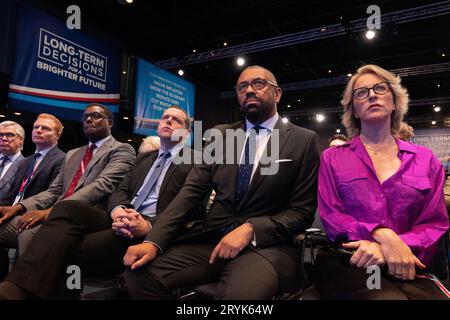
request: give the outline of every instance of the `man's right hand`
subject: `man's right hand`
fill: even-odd
[[[13,206],[8,206],[0,207],[0,224],[4,224],[2,223],[4,222],[15,216],[22,210],[22,206],[19,204],[17,204]]]
[[[158,248],[154,244],[150,243],[143,243],[129,247],[123,259],[124,265],[126,266],[130,266],[132,271],[148,263],[154,259],[158,253]]]

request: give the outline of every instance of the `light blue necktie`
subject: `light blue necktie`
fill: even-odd
[[[140,191],[138,196],[135,200],[133,204],[134,208],[139,212],[140,207],[145,201],[155,186],[164,168],[167,159],[171,156],[170,152],[163,152],[155,162],[158,165],[154,169],[151,175],[147,181],[144,186]]]

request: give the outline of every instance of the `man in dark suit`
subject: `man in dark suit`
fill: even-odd
[[[236,85],[238,99],[246,120],[219,128],[220,132],[228,134],[222,140],[225,147],[225,157],[234,152],[238,157],[234,164],[221,161],[220,148],[216,149],[215,163],[195,165],[178,195],[169,205],[146,237],[144,243],[129,247],[124,258],[125,265],[130,266],[125,274],[131,297],[137,299],[152,299],[173,298],[173,289],[217,281],[216,299],[269,299],[278,293],[297,290],[302,275],[300,271],[300,249],[293,245],[293,236],[311,226],[316,208],[317,173],[319,162],[318,135],[312,131],[281,121],[277,113],[277,105],[281,97],[281,90],[273,74],[262,66],[247,67],[241,74]],[[180,236],[187,218],[185,213],[201,202],[212,186],[216,192],[213,206],[201,225],[196,226]],[[266,146],[271,156],[271,166],[278,169],[273,171],[263,165],[264,150]],[[229,133],[239,135],[239,131],[244,133],[245,143],[236,147]],[[215,134],[214,143],[219,146],[217,142],[221,135]]]
[[[8,194],[15,179],[17,169],[20,163],[24,158],[21,152],[23,148],[23,144],[25,137],[25,131],[21,125],[13,121],[4,121],[0,123],[0,199]]]
[[[86,107],[82,118],[84,132],[90,143],[85,146],[71,150],[67,154],[62,168],[48,189],[31,197],[21,200],[12,206],[0,207],[0,212],[3,222],[18,215],[22,214],[18,228],[32,236],[48,217],[54,205],[60,201],[73,200],[79,200],[105,209],[108,197],[114,190],[131,169],[135,160],[135,151],[131,145],[117,141],[111,134],[111,128],[113,124],[112,113],[108,108],[99,104],[91,104]]]
[[[63,127],[59,119],[49,114],[40,114],[34,123],[32,133],[32,141],[36,146],[36,150],[34,154],[29,156],[22,161],[17,170],[14,183],[12,184],[10,192],[0,200],[1,205],[10,205],[46,190],[58,174],[63,164],[66,154],[57,147],[58,141],[62,133]],[[29,237],[22,237],[28,233],[20,233],[16,225],[20,224],[21,216],[15,216],[14,218],[2,224],[4,220],[0,218],[0,253],[1,257],[0,268],[0,279],[2,281],[7,272],[9,261],[6,248],[14,247],[18,247],[20,256],[29,244]]]
[[[0,297],[13,298],[26,298],[26,293],[43,298],[54,298],[65,281],[67,266],[74,264],[80,266],[83,275],[108,275],[124,271],[123,257],[129,245],[141,242],[156,221],[181,188],[187,175],[192,167],[192,162],[185,164],[175,161],[181,157],[192,156],[192,151],[184,146],[184,139],[190,129],[190,120],[185,111],[173,105],[165,111],[158,125],[158,135],[161,139],[161,147],[159,151],[139,154],[133,169],[121,183],[118,189],[108,199],[108,213],[78,201],[62,201],[55,206],[47,222],[36,235],[30,248],[19,260],[14,269],[3,284],[0,284]],[[172,140],[173,135],[181,130],[180,140]],[[198,212],[197,207],[191,211],[193,218]]]

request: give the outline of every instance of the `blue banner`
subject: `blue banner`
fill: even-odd
[[[155,135],[159,120],[166,109],[172,105],[176,105],[187,111],[189,118],[194,119],[195,86],[189,82],[164,70],[158,68],[152,64],[142,59],[137,59],[137,72],[135,110],[134,133],[144,135]]]
[[[410,141],[415,144],[422,145],[432,150],[436,157],[438,157],[444,166],[445,170],[448,172],[450,169],[450,128],[431,128],[427,129],[415,129],[414,132],[415,136]]]
[[[66,27],[66,23],[36,9],[23,5],[19,11],[19,17],[17,22],[15,60],[13,67],[9,92],[9,107],[35,112],[47,112],[66,119],[79,120],[83,110],[89,102],[101,103],[109,107],[113,112],[117,112],[120,99],[119,91],[121,63],[120,51],[106,44],[83,33],[83,23],[80,30],[70,30]]]

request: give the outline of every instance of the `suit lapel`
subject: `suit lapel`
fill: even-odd
[[[17,168],[19,164],[25,157],[24,157],[20,154],[18,158],[12,163],[3,177],[0,181],[0,188],[2,188],[9,180],[13,179],[17,171]]]
[[[56,152],[57,148],[56,146],[50,150],[49,151],[44,157],[39,164],[31,178],[30,183],[34,181],[41,173],[45,169],[49,167],[49,164],[53,158],[53,157]],[[29,162],[28,161],[26,167],[28,167]]]
[[[64,173],[68,172],[67,173],[67,181],[65,178],[64,181],[65,186],[64,189],[64,194],[66,193],[79,167],[88,147],[89,146],[85,146],[80,148],[71,156],[71,157],[67,159],[67,163],[65,164]]]
[[[142,170],[136,170],[137,178],[134,184],[134,188],[133,192],[132,197],[133,198],[142,186],[146,178],[158,155],[158,151],[155,151],[150,154],[144,162],[143,165]]]
[[[110,138],[102,144],[100,148],[96,151],[88,165],[85,170],[84,174],[81,176],[79,181],[75,189],[75,190],[84,184],[85,181],[89,175],[91,170],[96,164],[103,156],[105,154],[110,151],[110,150],[113,146],[115,142],[115,140],[111,135]],[[84,153],[83,156],[84,158]],[[80,162],[81,164],[81,159]]]
[[[258,186],[263,182],[267,175],[261,175],[261,166],[259,162],[248,189],[240,203],[237,209],[238,211],[251,195],[256,191]],[[280,155],[288,139],[289,133],[289,125],[282,123],[281,119],[279,119],[276,124],[274,128],[279,130],[279,151],[278,156]],[[268,141],[265,149],[263,154],[271,155],[273,151],[271,148],[272,134]]]

